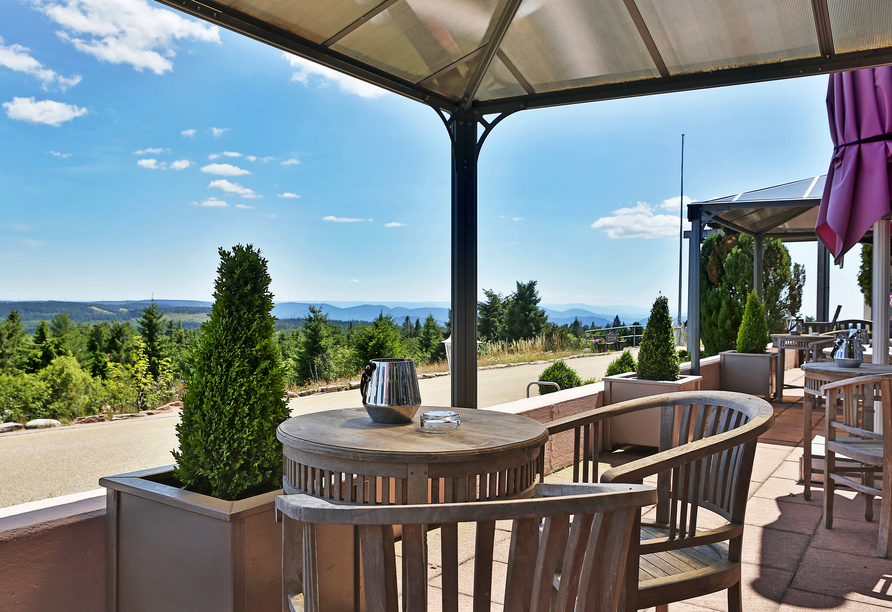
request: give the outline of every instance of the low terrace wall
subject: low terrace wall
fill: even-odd
[[[80,612],[105,612],[106,574],[106,497],[104,489],[0,509],[0,609],[4,612],[44,612],[50,610],[76,610]],[[603,383],[596,384],[510,402],[489,409],[523,415],[544,423],[602,406]],[[572,433],[568,432],[548,442],[545,451],[545,468],[549,472],[569,465],[573,444]],[[701,360],[702,389],[719,389],[719,357]],[[690,364],[683,364],[681,373],[690,373]]]

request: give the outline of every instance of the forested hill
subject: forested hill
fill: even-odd
[[[36,301],[34,302],[0,302],[0,319],[5,319],[11,310],[17,310],[21,317],[24,330],[32,334],[40,320],[49,321],[56,315],[64,312],[76,323],[93,323],[116,320],[121,322],[132,321],[140,317],[140,311],[149,305],[150,301],[102,303],[92,303],[57,301]],[[182,301],[156,301],[167,318],[176,321],[182,321],[183,326],[189,328],[197,327],[206,320],[211,305],[184,306]]]

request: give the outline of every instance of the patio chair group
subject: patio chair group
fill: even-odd
[[[668,603],[726,589],[730,611],[741,610],[741,553],[746,502],[757,438],[774,424],[773,408],[765,400],[735,393],[697,391],[662,395],[619,403],[547,424],[550,437],[573,438],[573,484],[537,484],[533,499],[411,506],[355,506],[303,495],[278,497],[277,510],[303,523],[303,604],[306,611],[327,609],[317,596],[320,581],[344,579],[330,574],[317,564],[317,534],[328,525],[354,525],[358,533],[365,609],[369,611],[426,610],[430,594],[439,590],[440,604],[430,606],[453,612],[468,603],[475,610],[488,610],[493,599],[507,610],[592,610],[598,612],[631,611],[652,606],[665,610]],[[660,449],[656,454],[608,470],[597,480],[602,423],[613,416],[659,407],[661,415]],[[503,573],[506,586],[502,595],[493,593],[494,576]],[[499,538],[508,538],[507,556],[496,549]],[[402,538],[395,538],[393,525],[402,525]],[[459,546],[459,542],[470,542],[470,552]],[[439,526],[436,538],[430,529]]]

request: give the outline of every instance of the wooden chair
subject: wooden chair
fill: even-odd
[[[317,562],[317,530],[330,525],[355,525],[358,529],[365,610],[369,612],[426,611],[430,565],[426,562],[429,543],[431,557],[439,551],[442,591],[442,611],[456,612],[472,593],[474,610],[490,610],[494,568],[506,571],[504,610],[541,612],[582,610],[598,612],[615,612],[623,584],[625,563],[637,510],[656,501],[656,490],[643,485],[538,484],[531,499],[420,505],[350,505],[302,494],[277,497],[276,509],[303,524],[303,560],[304,610],[314,612],[327,607],[318,598],[320,580],[344,581],[344,576],[329,576]],[[512,520],[507,566],[493,559],[497,521]],[[473,556],[473,590],[460,597],[459,568],[469,557]],[[440,537],[427,537],[426,525],[439,525]],[[559,592],[554,590],[554,575],[559,567],[563,574]],[[394,525],[403,525],[401,544],[394,537]],[[471,542],[471,550],[460,553],[459,540]],[[468,523],[477,535],[471,537],[458,525]],[[401,568],[403,580],[400,597],[397,575]],[[435,551],[435,543],[440,542],[441,550]]]
[[[865,495],[866,504],[865,517],[870,522],[873,518],[873,500],[875,496],[882,497],[877,555],[882,558],[888,557],[890,541],[892,537],[892,487],[888,484],[892,474],[892,375],[858,377],[823,385],[822,390],[825,395],[825,451],[824,528],[832,528],[835,491],[837,483],[847,486]],[[875,433],[873,413],[877,402],[881,407],[882,433]],[[876,487],[874,477],[880,471],[883,476],[882,489]],[[851,461],[837,462],[837,453]],[[851,479],[857,475],[861,476],[861,482]]]
[[[629,611],[656,606],[664,611],[668,604],[724,589],[728,589],[728,610],[741,610],[740,570],[743,528],[753,460],[758,437],[774,424],[773,408],[765,400],[744,394],[716,391],[695,391],[660,395],[622,402],[552,422],[548,428],[552,436],[574,434],[573,481],[597,481],[597,447],[602,423],[613,416],[653,408],[661,408],[660,450],[656,454],[606,471],[601,478],[602,482],[637,482],[656,476],[658,499],[654,520],[643,522],[639,513],[640,541],[632,544],[626,576],[627,584],[624,610]]]
[[[604,343],[608,346],[613,350],[622,350],[624,343],[624,339],[614,332],[609,332],[604,338]]]

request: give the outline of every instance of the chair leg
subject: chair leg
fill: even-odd
[[[865,518],[867,522],[872,522],[874,517],[873,506],[874,496],[870,494],[865,493]],[[874,488],[874,476],[873,472],[865,472],[863,482],[866,487]]]
[[[812,411],[815,404],[815,396],[806,392],[803,401],[803,428],[804,432],[803,443],[803,479],[804,491],[803,495],[805,500],[811,500],[812,460],[811,450],[812,432]]]
[[[892,541],[892,487],[884,489],[880,513],[878,548],[878,557],[883,558],[888,558],[889,554],[890,541]],[[883,487],[887,487],[886,482]]]
[[[832,475],[835,470],[835,452],[829,451],[825,449],[824,490],[823,511],[823,523],[825,528],[832,529],[834,499],[835,493],[835,484]]]
[[[728,612],[742,612],[742,602],[741,583],[739,582],[729,587],[727,594],[728,600]]]
[[[668,612],[669,605],[667,604],[662,604],[655,606],[655,612]]]

